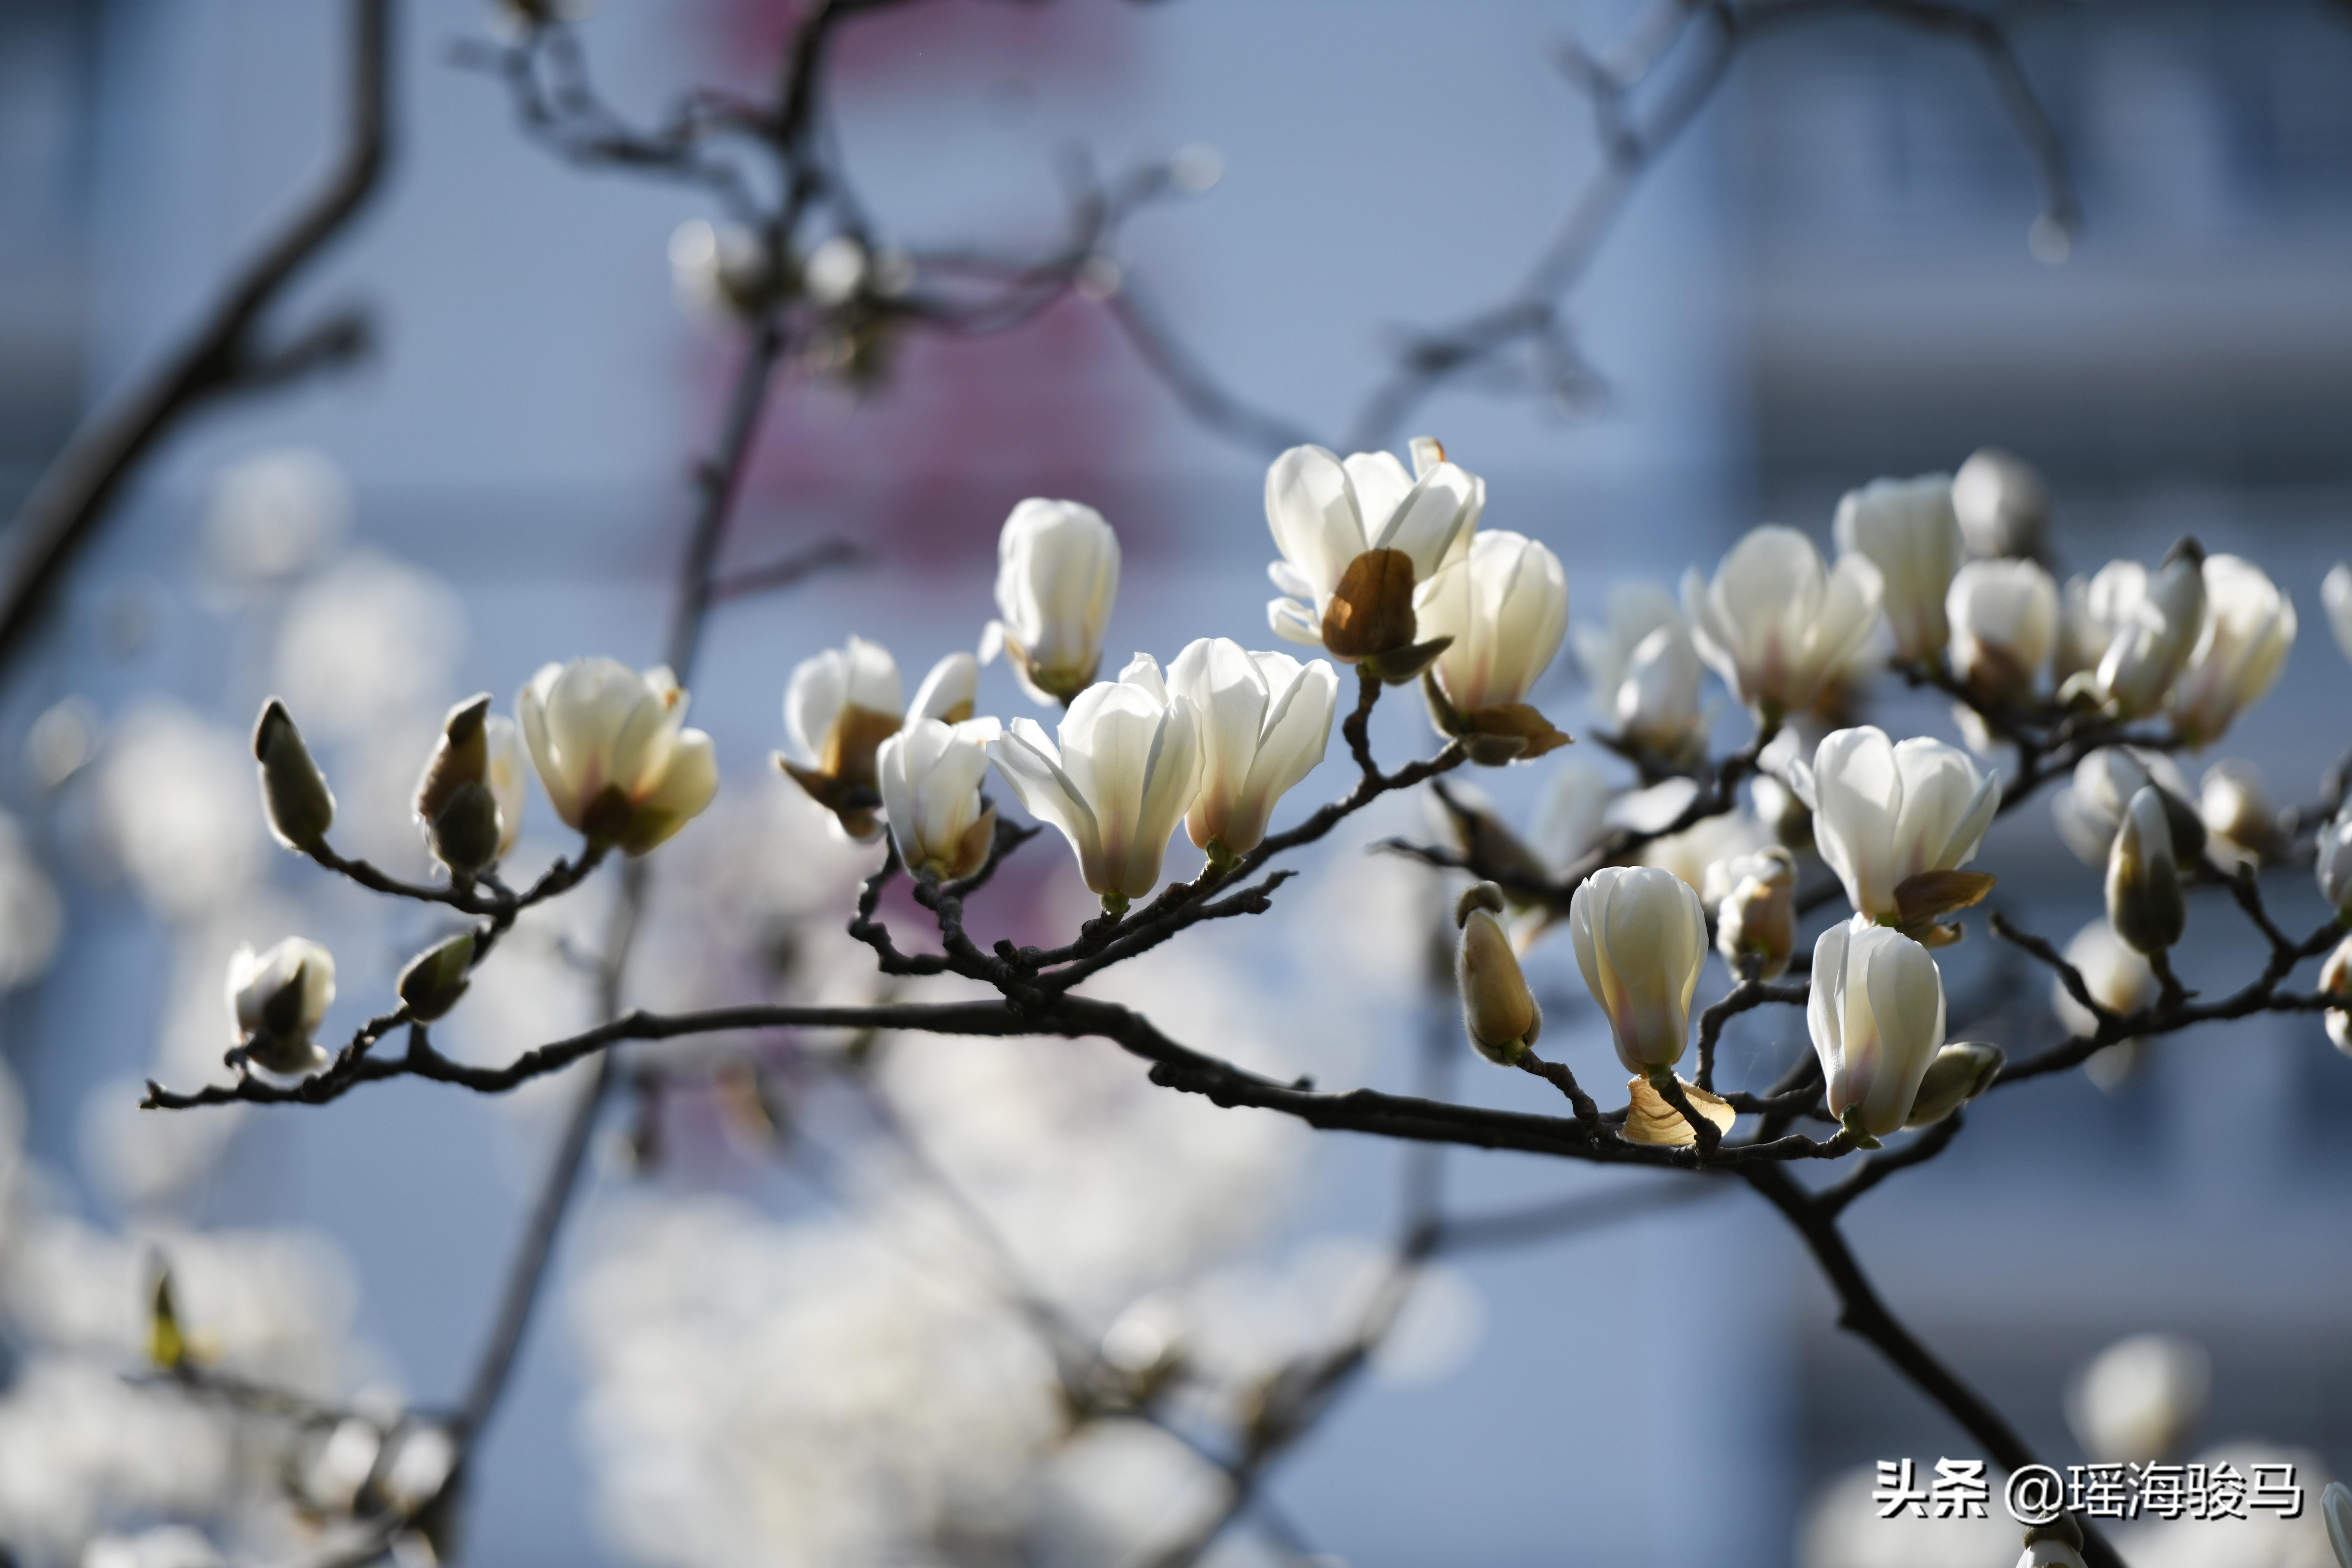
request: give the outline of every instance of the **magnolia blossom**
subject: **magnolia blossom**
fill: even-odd
[[[2126,944],[2103,917],[2085,925],[2068,944],[2064,956],[2081,976],[2093,1001],[2111,1012],[2129,1016],[2155,1003],[2160,985],[2147,960]],[[2061,1022],[2076,1037],[2088,1038],[2099,1033],[2098,1017],[2074,997],[2062,978],[2053,980],[2053,1006]]]
[[[1949,658],[1954,673],[1978,693],[1995,700],[2015,702],[2030,697],[2053,653],[2058,632],[2059,601],[2057,586],[2048,573],[2030,559],[1973,561],[1958,568],[1945,602],[1951,637]]]
[[[264,705],[252,742],[264,797],[265,813],[273,836],[286,847],[303,850],[321,842],[333,819],[335,802],[326,780],[309,752],[298,729],[280,700],[272,698]]]
[[[719,785],[714,747],[706,732],[682,728],[689,698],[665,666],[640,674],[608,658],[588,658],[542,667],[517,696],[517,721],[541,782],[560,818],[593,839],[607,840],[632,855],[643,854],[663,842],[708,806]]]
[[[1929,738],[1916,737],[1895,743],[1875,726],[1835,731],[1821,742],[1811,773],[1816,843],[1823,858],[1839,877],[1854,910],[1867,920],[1901,917],[1899,891],[1907,880],[1923,873],[1953,870],[1973,859],[2000,802],[2000,781],[1984,776],[1966,752]]]
[[[810,796],[834,813],[835,824],[854,841],[870,841],[880,835],[876,754],[882,742],[911,719],[931,719],[951,723],[970,718],[977,685],[977,663],[969,653],[950,654],[934,666],[919,689],[911,714],[902,716],[903,690],[898,667],[886,647],[853,635],[844,648],[827,650],[799,662],[788,681],[782,708],[790,753],[777,757],[778,763]]]
[[[1360,581],[1340,595],[1350,569],[1370,552],[1397,551],[1411,569],[1407,591],[1466,554],[1485,502],[1484,480],[1445,459],[1439,443],[1424,438],[1412,442],[1413,474],[1390,452],[1359,453],[1343,459],[1321,447],[1303,446],[1284,451],[1268,468],[1265,493],[1267,520],[1281,558],[1269,565],[1269,576],[1282,595],[1267,606],[1272,630],[1286,640],[1326,647],[1343,660],[1385,652],[1415,641],[1407,604],[1401,637],[1394,630],[1396,603],[1375,603],[1374,584]],[[1367,616],[1383,624],[1367,628]]]
[[[979,792],[990,763],[986,746],[1002,732],[993,720],[968,721],[952,726],[935,718],[918,716],[881,743],[877,755],[877,783],[889,828],[902,862],[918,876],[930,874],[948,881],[973,875],[986,859],[993,836],[995,815]]]
[[[1989,1089],[2004,1061],[2004,1053],[1994,1046],[1969,1042],[1957,1042],[1945,1045],[1931,1062],[1921,1081],[1906,1125],[1914,1128],[1930,1126]]]
[[[1540,1033],[1541,1011],[1523,975],[1512,942],[1496,917],[1505,910],[1505,897],[1493,882],[1481,882],[1469,889],[1457,902],[1456,916],[1461,933],[1456,951],[1455,972],[1467,1035],[1481,1054],[1503,1066],[1513,1063],[1533,1044]]]
[[[1097,683],[1077,695],[1058,726],[1058,746],[1034,720],[1019,719],[986,746],[989,756],[1029,814],[1062,831],[1074,848],[1087,886],[1115,912],[1157,885],[1168,839],[1194,800],[1202,772],[1202,720],[1191,700],[1169,694],[1157,661],[1139,652],[1116,682]]]
[[[2325,1026],[2330,1040],[2341,1051],[2352,1056],[2352,936],[2348,936],[2332,951],[2320,971],[2317,989],[2322,995],[2345,999],[2347,1006],[2329,1008],[2325,1015]]]
[[[2171,706],[2175,730],[2191,745],[2200,747],[2221,738],[2239,713],[2266,694],[2280,675],[2297,632],[2297,617],[2292,602],[2258,566],[2238,555],[2216,554],[2204,560],[2202,573],[2206,613],[2201,634],[2172,689]]]
[[[2161,790],[2151,784],[2140,790],[2129,803],[2110,853],[2105,888],[2110,926],[2135,950],[2153,955],[2178,943],[2185,927],[2186,908],[2167,806]]]
[[[1609,831],[1608,812],[1621,790],[1605,768],[1597,763],[1577,759],[1553,765],[1529,824],[1529,846],[1556,872],[1568,870],[1595,848]]]
[[[2337,563],[2326,574],[2322,583],[2321,596],[2335,639],[2347,659],[2352,659],[2352,563]]]
[[[231,956],[226,975],[226,997],[240,1047],[253,1062],[271,1072],[290,1075],[308,1071],[324,1062],[326,1056],[312,1039],[336,994],[333,956],[322,945],[299,937],[289,937],[257,956],[249,946],[240,945]]]
[[[453,707],[445,719],[442,734],[421,775],[411,805],[433,853],[456,872],[468,877],[509,854],[520,837],[525,798],[523,746],[514,721],[489,713],[490,695],[483,693]]]
[[[2084,863],[2104,868],[2128,802],[2142,789],[2152,784],[2185,803],[2192,795],[2183,774],[2170,758],[2160,752],[2130,747],[2114,746],[2096,749],[2077,763],[2071,784],[2053,797],[2053,813],[2062,837]]]
[[[1570,925],[1579,965],[1590,991],[1608,1016],[1620,1062],[1635,1075],[1674,1066],[1687,1044],[1690,1003],[1706,952],[1706,921],[1696,890],[1669,871],[1649,867],[1610,867],[1596,871],[1577,888],[1570,903]]]
[[[1906,662],[1926,661],[1942,651],[1948,639],[1946,600],[1963,553],[1963,540],[1954,511],[1952,478],[1937,473],[1908,480],[1881,479],[1843,496],[1834,517],[1833,534],[1842,553],[1866,556],[1879,570],[1882,579],[1882,606],[1894,635],[1897,658]]]
[[[2202,775],[2197,805],[2198,814],[2207,831],[2207,857],[2226,870],[2275,860],[2284,853],[2287,840],[2260,770],[2251,763],[2233,759],[2216,763]]]
[[[1523,705],[1529,690],[1555,658],[1567,629],[1568,593],[1564,568],[1549,547],[1515,532],[1497,531],[1478,534],[1465,558],[1442,571],[1416,594],[1419,634],[1426,639],[1451,638],[1433,667],[1433,716],[1441,732],[1464,736],[1475,762],[1525,761],[1563,743],[1565,738]]]
[[[983,644],[982,663],[1004,652],[1024,689],[1038,701],[1067,704],[1094,680],[1100,663],[1104,635],[1119,581],[1120,552],[1115,532],[1097,511],[1078,502],[1032,498],[1017,504],[1001,531],[995,598],[1001,619],[991,623]]]
[[[1280,652],[1250,652],[1229,639],[1203,639],[1189,644],[1170,665],[1167,680],[1171,690],[1192,703],[1198,713],[1202,762],[1199,791],[1186,818],[1187,832],[1197,847],[1234,856],[1244,855],[1262,841],[1274,804],[1323,759],[1338,699],[1338,678],[1330,664],[1319,659],[1305,664]]]
[[[2319,832],[2315,847],[2315,866],[2317,880],[2324,898],[2347,919],[2352,919],[2352,805],[2348,805]]]
[[[2203,1411],[2210,1382],[2210,1360],[2201,1346],[2178,1337],[2152,1333],[2135,1335],[2109,1346],[2084,1368],[2069,1388],[2065,1403],[2068,1420],[2089,1457],[2105,1463],[2140,1466],[2157,1463],[2179,1454]]]
[[[1808,707],[1868,638],[1879,617],[1883,587],[1879,569],[1859,553],[1842,556],[1833,569],[1826,567],[1811,542],[1792,529],[1768,525],[1749,531],[1724,559],[1709,583],[1694,568],[1685,573],[1681,593],[1698,650],[1744,700],[1769,721]]]
[[[1607,598],[1607,630],[1586,626],[1572,629],[1576,657],[1589,681],[1591,707],[1624,739],[1676,763],[1691,761],[1703,752],[1710,726],[1700,704],[1701,660],[1674,595],[1656,584],[1633,581],[1612,585]]]
[[[1966,544],[1974,556],[2030,558],[2040,555],[2048,526],[2050,501],[2042,478],[2030,464],[2000,448],[1984,447],[1972,454],[1952,477],[1951,505]]]
[[[1717,947],[1736,973],[1741,973],[1743,964],[1753,963],[1758,978],[1773,979],[1787,971],[1795,940],[1795,859],[1785,847],[1772,846],[1715,863],[1706,870],[1702,894],[1704,903],[1717,911]]]
[[[1876,1139],[1893,1133],[1907,1120],[1923,1077],[1945,1042],[1946,1007],[1939,969],[1925,947],[1898,931],[1858,919],[1824,931],[1814,948],[1807,1022],[1828,1089],[1828,1108],[1834,1116]]]
[[[2183,540],[2152,575],[2137,562],[2114,561],[2090,579],[2070,579],[2064,600],[2059,659],[2061,679],[2082,672],[2092,694],[2126,718],[2144,716],[2161,707],[2176,676],[2195,650],[2204,624],[2206,591],[2201,552],[2193,541]]]

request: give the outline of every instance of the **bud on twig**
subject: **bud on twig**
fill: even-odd
[[[254,1063],[272,1072],[291,1075],[308,1071],[326,1059],[311,1040],[335,994],[335,966],[331,954],[319,943],[291,936],[260,955],[241,945],[230,958],[226,984],[228,1001],[239,1038],[238,1048]]]
[[[1795,860],[1787,849],[1774,845],[1758,852],[1713,864],[1706,876],[1705,901],[1717,910],[1717,947],[1736,973],[1769,980],[1786,972],[1795,942]]]
[[[334,817],[334,801],[325,778],[309,753],[299,731],[280,700],[273,698],[264,704],[252,742],[271,831],[287,847],[306,851],[321,843]]]
[[[1467,1033],[1480,1053],[1500,1065],[1511,1065],[1534,1043],[1540,1032],[1541,1012],[1525,979],[1508,937],[1496,918],[1506,908],[1500,889],[1492,882],[1479,882],[1465,892],[1456,906],[1456,919],[1462,933],[1457,950],[1456,973]]]
[[[469,930],[446,940],[412,960],[398,975],[395,989],[413,1019],[428,1023],[446,1016],[468,989],[470,969],[477,948],[477,934]]]
[[[1932,1125],[1989,1089],[2005,1059],[2003,1052],[1994,1046],[1970,1042],[1957,1042],[1946,1045],[1932,1060],[1921,1080],[1905,1125],[1916,1129]]]
[[[439,814],[427,824],[427,840],[431,852],[459,879],[470,879],[498,859],[501,840],[499,811],[495,798],[486,784],[469,781],[459,784],[448,796]]]
[[[2325,1025],[2330,1039],[2339,1051],[2352,1057],[2352,937],[2347,937],[2330,954],[2319,973],[2318,989],[2322,995],[2344,998],[2347,1005],[2327,1009],[2325,1015]]]
[[[2110,853],[2105,883],[2109,922],[2126,943],[2144,954],[2153,954],[2176,945],[2185,931],[2186,907],[2163,791],[2148,784],[2133,795]]]

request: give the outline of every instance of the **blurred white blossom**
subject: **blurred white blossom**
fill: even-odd
[[[330,739],[362,737],[390,716],[440,707],[465,641],[465,616],[454,593],[441,580],[372,551],[358,551],[300,587],[288,602],[278,636],[272,682],[309,732]]]
[[[350,483],[334,459],[313,448],[292,447],[261,452],[223,469],[214,479],[205,518],[204,542],[208,562],[228,580],[243,583],[268,583],[290,577],[321,562],[339,542],[351,525],[354,505]]]

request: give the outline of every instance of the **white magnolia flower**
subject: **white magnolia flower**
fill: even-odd
[[[1795,864],[1787,848],[1774,846],[1717,862],[1707,869],[1701,896],[1706,906],[1717,910],[1717,947],[1737,973],[1744,962],[1754,962],[1759,978],[1775,979],[1789,968],[1795,939]]]
[[[2139,748],[2115,746],[2096,749],[2076,764],[2072,783],[2053,798],[2053,812],[2062,838],[2086,864],[2104,868],[2127,804],[2139,791],[2152,783],[2182,802],[2191,798],[2190,789],[2177,764],[2166,754]]]
[[[898,729],[904,706],[902,679],[894,658],[883,646],[852,636],[844,648],[826,650],[796,664],[788,682],[782,705],[787,736],[801,761],[830,773],[858,731],[880,731],[866,743],[869,752],[882,736]]]
[[[932,718],[918,717],[881,743],[877,757],[879,795],[902,862],[918,876],[929,872],[949,881],[973,875],[986,859],[993,835],[995,816],[979,790],[989,766],[987,744],[1002,732],[994,720],[968,721],[952,726]]]
[[[2210,1357],[2200,1346],[2178,1337],[2150,1333],[2132,1336],[2112,1344],[2083,1368],[2067,1391],[2066,1410],[2069,1424],[2091,1458],[2104,1463],[2138,1466],[2158,1463],[2180,1452],[2203,1411],[2210,1373]]]
[[[1958,568],[1947,598],[1952,671],[1973,689],[1992,700],[2015,702],[2031,697],[2056,644],[2059,618],[2059,591],[2049,574],[2030,559],[1973,561]]]
[[[1280,652],[1250,652],[1229,639],[1202,639],[1188,645],[1169,666],[1168,683],[1171,692],[1192,702],[1198,714],[1202,761],[1199,790],[1187,816],[1188,834],[1204,850],[1216,844],[1232,856],[1246,854],[1263,839],[1273,805],[1323,759],[1337,703],[1339,680],[1330,664],[1318,659],[1305,664]]]
[[[2332,952],[2320,971],[2317,988],[2321,994],[2346,999],[2347,1006],[2329,1008],[2325,1015],[2325,1026],[2330,1040],[2339,1051],[2352,1056],[2352,936],[2347,936]]]
[[[1529,826],[1528,845],[1555,873],[1568,870],[1597,847],[1609,832],[1608,812],[1621,788],[1601,765],[1578,759],[1555,764],[1539,797]]]
[[[1156,660],[1138,653],[1116,682],[1098,683],[1079,693],[1058,726],[1058,746],[1034,720],[1019,719],[986,748],[992,760],[1029,814],[1062,831],[1074,848],[1087,886],[1116,911],[1157,885],[1168,839],[1194,800],[1202,771],[1202,727],[1198,711],[1188,699],[1169,694]]]
[[[2134,949],[2150,954],[2176,945],[2184,931],[2186,910],[2178,862],[2163,793],[2153,784],[2139,791],[2128,805],[2110,853],[2104,887],[2110,926]]]
[[[1676,763],[1690,760],[1704,750],[1710,724],[1700,705],[1701,660],[1674,595],[1655,584],[1632,581],[1612,585],[1607,598],[1607,630],[1583,625],[1572,630],[1577,658],[1590,684],[1589,701],[1597,715],[1622,737]]]
[[[1437,442],[1424,438],[1412,442],[1413,475],[1390,452],[1357,453],[1344,459],[1318,446],[1294,447],[1277,457],[1268,469],[1265,490],[1267,520],[1281,558],[1269,565],[1269,576],[1282,595],[1268,605],[1270,626],[1285,640],[1324,647],[1333,600],[1349,567],[1368,551],[1395,550],[1410,560],[1414,584],[1426,584],[1442,567],[1466,554],[1485,503],[1484,480],[1445,459]],[[1345,638],[1334,655],[1348,659],[1387,649],[1359,647]]]
[[[2191,746],[2203,747],[2221,738],[2238,714],[2266,694],[2281,674],[2298,629],[2294,604],[2257,565],[2237,555],[2217,554],[2206,558],[2202,570],[2206,618],[2195,647],[2172,688],[2171,705],[2175,729]]]
[[[1706,921],[1696,890],[1671,872],[1652,867],[1608,868],[1596,871],[1579,886],[1571,900],[1569,922],[1580,968],[1589,989],[1609,1019],[1619,1059],[1630,1072],[1639,1075],[1676,1063],[1687,1044],[1690,1002],[1707,951]]]
[[[2270,796],[2260,769],[2249,762],[2229,758],[2209,768],[2200,781],[2197,809],[2207,833],[2207,857],[2226,871],[2277,859],[2285,850],[2279,813]]]
[[[682,728],[689,698],[665,666],[639,674],[612,658],[597,657],[543,666],[517,697],[517,721],[539,777],[559,817],[590,837],[607,839],[632,856],[645,853],[664,841],[708,806],[719,785],[714,747],[706,732]]]
[[[226,975],[226,997],[238,1041],[255,1063],[272,1072],[289,1075],[304,1072],[324,1062],[326,1056],[312,1039],[335,995],[335,965],[331,954],[321,945],[299,937],[289,937],[257,956],[249,946],[240,945],[231,956]]]
[[[957,650],[936,662],[919,687],[906,714],[908,724],[919,719],[933,719],[951,725],[971,719],[976,703],[979,663],[974,654]]]
[[[2000,805],[2000,778],[1985,777],[1965,751],[1920,736],[1895,743],[1874,725],[1832,731],[1818,747],[1811,775],[1816,843],[1823,858],[1840,878],[1855,912],[1871,921],[1899,914],[1897,892],[1906,881],[1923,873],[1956,869],[1973,858]]]
[[[2081,975],[2093,1000],[2111,1012],[2128,1016],[2154,1004],[2160,985],[2147,960],[2125,943],[2103,917],[2085,925],[2068,944],[2064,956]],[[2060,977],[2053,982],[2053,1007],[2061,1021],[2075,1037],[2088,1038],[2098,1032],[2098,1018],[2075,1000]]]
[[[1882,580],[1882,606],[1894,635],[1896,657],[1908,663],[1929,659],[1943,651],[1948,638],[1946,599],[1963,555],[1963,540],[1955,514],[1951,475],[1936,474],[1907,480],[1881,479],[1843,496],[1834,517],[1833,534],[1842,554],[1860,553],[1878,567]]]
[[[1890,1135],[1908,1119],[1921,1079],[1945,1042],[1946,1006],[1939,969],[1924,946],[1894,930],[1858,919],[1824,931],[1815,946],[1807,1021],[1827,1087],[1830,1112],[1874,1137]]]
[[[2347,659],[2352,659],[2352,563],[2338,562],[2326,574],[2322,583],[2321,596],[2336,640]]]
[[[1117,535],[1098,511],[1077,502],[1031,498],[1015,506],[1001,531],[995,598],[1001,620],[990,623],[980,658],[985,663],[1003,651],[1025,689],[1039,702],[1067,704],[1095,680],[1108,618],[1117,594],[1121,559]]]
[[[1952,477],[1951,505],[1970,553],[1984,558],[2031,558],[2040,554],[2047,530],[2051,504],[2042,477],[2030,464],[1999,448],[1984,447],[1970,456]]]
[[[2352,917],[2352,805],[2348,805],[2320,831],[2315,847],[2316,875],[2320,890],[2329,905],[2348,917]]]
[[[1454,706],[1465,713],[1520,703],[1556,657],[1567,629],[1568,591],[1564,570],[1557,555],[1543,543],[1510,531],[1479,532],[1464,559],[1442,571],[1416,594],[1421,637],[1454,638],[1433,668],[1436,681]]]
[[[1880,616],[1882,584],[1878,569],[1864,557],[1850,553],[1827,568],[1811,541],[1792,529],[1768,525],[1749,531],[1723,560],[1710,583],[1691,568],[1682,582],[1683,601],[1698,650],[1748,706],[1770,721],[1808,706],[1870,636]]]
[[[2184,540],[2152,575],[2136,561],[2114,561],[2089,579],[2070,579],[2063,604],[2059,670],[2061,679],[2078,671],[2087,672],[2091,692],[2126,718],[2145,716],[2160,709],[2179,670],[2196,649],[2205,617],[2205,589],[2201,550]]]

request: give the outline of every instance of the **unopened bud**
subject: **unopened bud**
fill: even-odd
[[[1463,896],[1456,911],[1461,931],[1455,966],[1466,1031],[1479,1053],[1502,1065],[1512,1065],[1538,1037],[1541,1024],[1540,1010],[1526,981],[1510,942],[1496,915],[1504,907],[1500,889],[1491,883],[1479,883]]]
[[[1771,980],[1787,971],[1795,943],[1794,859],[1788,850],[1775,845],[1756,853],[1717,863],[1708,868],[1704,894],[1717,911],[1717,949],[1735,971]]]
[[[445,720],[444,731],[420,778],[414,800],[414,810],[419,822],[430,825],[439,816],[454,793],[466,783],[481,784],[487,781],[489,759],[486,721],[493,699],[483,692],[452,708]]]
[[[2156,953],[2177,944],[2185,931],[2186,907],[2162,790],[2148,784],[2133,795],[2110,852],[2105,888],[2109,922],[2128,945],[2143,954]]]
[[[448,939],[409,962],[396,980],[396,991],[414,1020],[428,1023],[446,1016],[467,990],[469,972],[477,947],[477,934],[469,930]]]
[[[500,822],[497,801],[486,783],[468,781],[457,786],[427,827],[428,843],[432,853],[457,877],[468,879],[496,860],[500,845]]]
[[[2330,906],[2338,911],[2339,920],[2352,923],[2352,807],[2347,807],[2320,831],[2315,847],[2316,875],[2319,888]]]
[[[1937,1122],[1989,1089],[2004,1062],[2004,1054],[1995,1046],[1970,1042],[1956,1042],[1944,1046],[1924,1073],[1906,1125],[1916,1129]]]
[[[253,748],[257,762],[267,815],[273,833],[287,847],[306,851],[322,841],[334,817],[334,800],[325,778],[310,756],[297,728],[281,701],[274,698],[266,702],[255,731]]]

